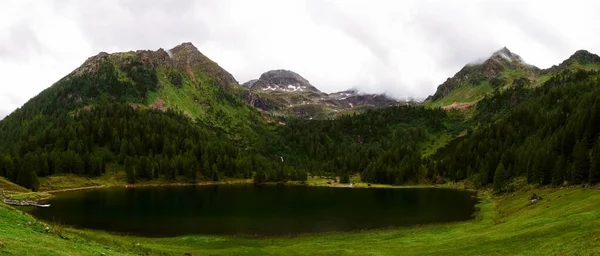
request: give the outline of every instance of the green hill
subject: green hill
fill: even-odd
[[[600,67],[600,57],[587,51],[583,50],[578,51],[559,65],[546,69],[542,70],[534,66],[525,63],[521,57],[511,52],[506,47],[494,53],[489,59],[480,64],[469,64],[459,71],[454,77],[450,78],[438,87],[436,93],[428,98],[425,102],[425,106],[430,107],[442,107],[446,109],[460,108],[471,106],[486,96],[490,96],[496,91],[501,91],[516,86],[535,87],[541,85],[553,76],[558,74],[567,70],[573,71],[582,70],[598,70]]]
[[[36,96],[0,122],[0,153],[0,174],[21,185],[34,189],[38,186],[37,177],[61,173],[99,175],[106,171],[106,164],[114,163],[125,167],[126,157],[132,157],[128,163],[138,169],[134,176],[152,178],[167,174],[160,171],[176,167],[181,171],[170,177],[185,175],[183,170],[198,165],[197,169],[203,168],[204,172],[196,170],[188,177],[192,180],[202,173],[204,178],[217,179],[219,175],[246,177],[250,174],[236,173],[231,166],[247,165],[240,162],[251,162],[255,165],[269,161],[252,159],[268,140],[269,128],[257,110],[249,106],[235,94],[239,86],[231,75],[203,55],[191,43],[185,43],[170,50],[142,51],[109,54],[101,53],[88,59],[78,68]]]

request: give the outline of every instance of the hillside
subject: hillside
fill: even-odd
[[[600,70],[600,57],[585,50],[580,50],[576,52],[566,60],[559,64],[543,70],[526,63],[521,57],[504,47],[496,52],[489,58],[482,63],[468,64],[461,69],[456,75],[448,79],[437,88],[436,93],[426,99],[425,104],[428,107],[442,107],[446,109],[461,108],[468,107],[473,105],[484,97],[492,95],[496,90],[501,91],[515,86],[536,87],[541,85],[552,77],[565,71],[590,70]]]
[[[154,109],[161,111],[169,109],[181,112],[192,119],[197,120],[213,128],[219,129],[227,133],[234,139],[242,139],[242,134],[252,136],[260,122],[259,117],[256,112],[233,94],[231,88],[237,83],[231,75],[202,54],[191,43],[184,43],[168,51],[160,49],[156,51],[135,51],[109,54],[101,53],[86,60],[81,66],[29,101],[23,106],[8,116],[0,125],[0,140],[4,146],[17,141],[30,129],[36,129],[52,118],[83,109],[88,109],[96,105],[110,103],[122,103],[129,104],[137,108]],[[22,125],[17,120],[29,120]]]
[[[534,80],[536,76],[540,71],[537,67],[528,64],[518,55],[504,47],[494,53],[482,63],[467,64],[454,76],[448,79],[438,87],[436,92],[426,100],[425,105],[429,107],[443,107],[455,104],[475,102],[481,100],[485,95],[489,95],[495,90],[499,90],[506,87],[518,84],[527,84]]]
[[[120,53],[101,53],[88,59],[78,68],[36,96],[0,122],[0,175],[18,184],[35,190],[39,185],[36,177],[62,173],[73,173],[81,175],[99,175],[105,172],[107,164],[116,164],[134,172],[131,181],[136,177],[146,178],[186,176],[190,180],[196,180],[196,175],[203,179],[218,179],[218,174],[243,177],[250,174],[237,173],[231,166],[268,164],[269,160],[257,160],[263,145],[269,141],[268,135],[270,129],[259,113],[236,95],[237,83],[231,75],[201,53],[191,43],[184,43],[168,51],[160,49],[156,51],[135,51]],[[181,171],[171,174],[165,173],[173,167]],[[244,161],[236,155],[244,155]],[[206,173],[199,172],[201,167]]]

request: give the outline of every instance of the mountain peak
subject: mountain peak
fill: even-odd
[[[271,70],[266,72],[261,75],[259,79],[250,81],[244,84],[244,86],[250,89],[255,90],[270,91],[299,92],[303,92],[307,91],[314,92],[321,92],[309,83],[310,82],[303,77],[296,73],[289,70],[279,69],[277,70]]]
[[[216,82],[223,86],[233,84],[238,84],[234,77],[215,62],[211,60],[203,54],[190,42],[185,42],[169,50],[170,56],[175,66],[182,68],[198,67],[203,72],[213,77]]]
[[[184,42],[174,47],[173,49],[183,50],[184,49],[188,51],[199,52],[199,50],[190,42]]]
[[[513,53],[505,46],[495,52],[494,54],[498,54],[503,53],[509,55]]]
[[[589,52],[590,51],[584,50],[578,50],[571,56],[570,56],[568,60],[574,61],[576,60],[577,61],[581,64],[600,63],[600,56],[597,55]]]
[[[179,62],[186,62],[185,64],[192,65],[196,63],[192,62],[203,62],[208,58],[201,53],[191,42],[186,42],[176,46],[169,51],[172,57],[176,63]],[[179,64],[183,64],[185,63],[181,63]]]
[[[507,47],[504,47],[499,50],[493,53],[490,59],[500,60],[499,61],[505,60],[509,62],[514,62],[521,63],[525,64],[524,60],[518,55],[510,51]]]
[[[445,82],[438,86],[436,93],[428,98],[431,102],[448,96],[451,92],[457,88],[465,85],[469,86],[464,88],[473,88],[483,84],[486,81],[490,82],[493,87],[503,86],[510,82],[523,77],[514,77],[514,70],[519,70],[515,73],[520,75],[527,74],[526,78],[540,70],[534,66],[528,64],[518,55],[512,52],[507,47],[503,47],[493,53],[489,58],[482,63],[472,64],[466,65],[457,73],[452,77],[448,78]],[[475,94],[479,93],[481,98],[486,93],[474,92]],[[500,75],[504,73],[504,77]]]

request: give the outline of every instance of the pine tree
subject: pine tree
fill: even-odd
[[[254,176],[254,183],[257,184],[261,184],[267,181],[266,173],[261,169],[257,171],[256,172]]]
[[[589,174],[589,183],[590,185],[594,185],[600,182],[600,140],[597,140],[591,153],[591,162]]]
[[[218,169],[216,164],[213,164],[212,167],[212,172],[211,176],[213,181],[219,181]]]
[[[589,180],[589,172],[590,168],[588,150],[585,145],[585,142],[579,140],[576,144],[573,150],[573,163],[571,167],[571,171],[570,174],[572,182],[576,183],[580,183],[585,182],[587,177]]]
[[[505,171],[506,173],[504,165],[501,162],[496,169],[494,175],[493,187],[495,192],[502,192],[504,184],[505,184],[506,180]]]
[[[135,166],[134,159],[131,157],[126,157],[124,165],[125,165],[126,174],[127,178],[127,183],[131,184],[135,184],[136,180]]]
[[[349,183],[350,182],[350,178],[347,172],[343,172],[340,176],[340,183],[345,184]]]

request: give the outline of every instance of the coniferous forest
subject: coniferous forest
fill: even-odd
[[[126,54],[125,61],[108,58],[92,75],[69,75],[0,122],[0,175],[20,185],[35,190],[39,187],[39,177],[67,173],[94,177],[105,174],[108,170],[126,173],[127,182],[156,179],[199,181],[217,181],[223,177],[254,179],[256,183],[270,182],[303,181],[312,176],[339,178],[342,183],[349,182],[349,177],[358,175],[363,182],[397,185],[467,180],[477,187],[492,186],[498,192],[510,190],[514,178],[524,177],[531,184],[594,184],[600,182],[600,98],[599,75],[597,71],[567,69],[551,74],[544,83],[535,86],[528,80],[520,79],[487,95],[472,108],[464,111],[429,108],[418,105],[405,105],[352,113],[328,120],[307,120],[288,116],[273,118],[243,103],[236,92],[239,88],[219,85],[209,76],[199,71],[193,76],[180,73],[174,67],[170,69],[150,67]],[[161,93],[167,97],[178,90],[199,91],[210,94],[202,99],[199,93],[191,100],[205,106],[206,115],[198,116],[173,108],[151,108],[143,105]],[[175,94],[183,107],[190,103],[182,100],[182,94]],[[166,69],[169,76],[179,79],[161,79]],[[439,138],[450,138],[439,143]]]

